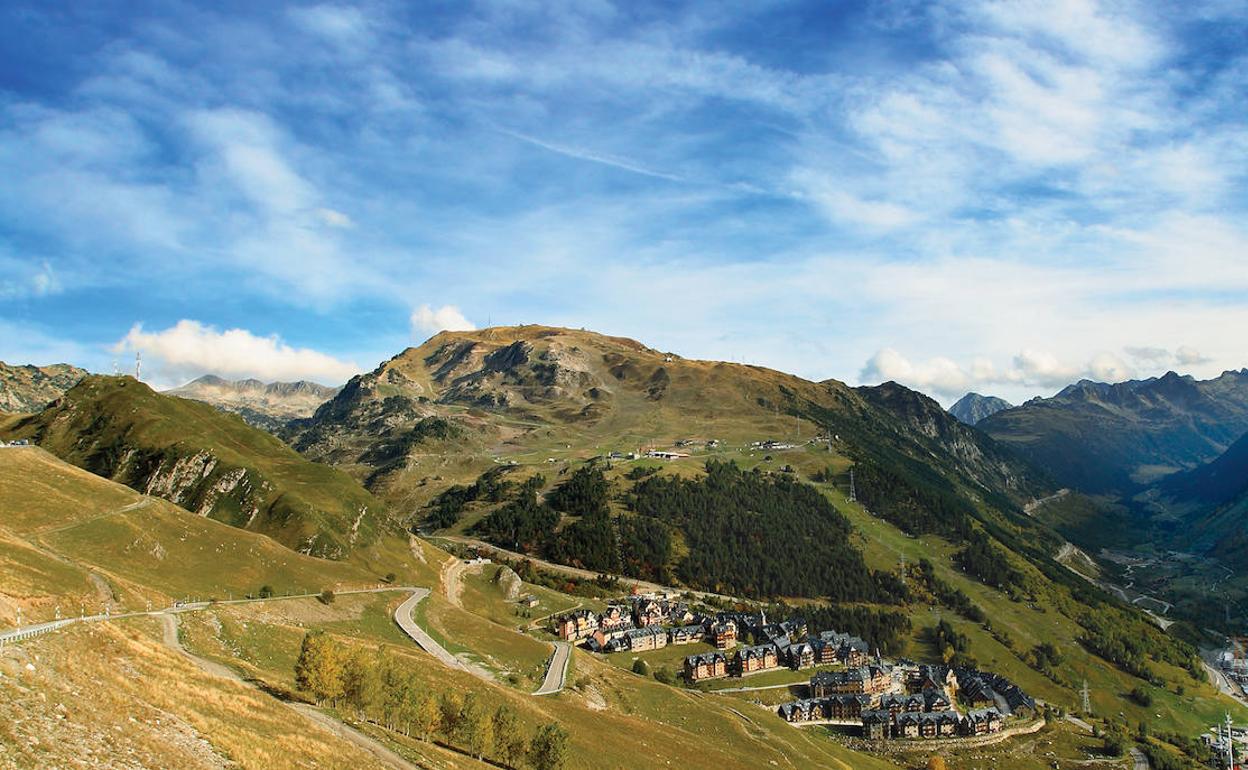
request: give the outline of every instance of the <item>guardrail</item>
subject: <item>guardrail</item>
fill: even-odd
[[[74,617],[45,623],[0,633],[0,644],[28,639],[46,633],[57,630],[78,620]]]

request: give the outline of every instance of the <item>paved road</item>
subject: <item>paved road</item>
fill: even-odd
[[[546,671],[543,683],[532,695],[538,696],[547,695],[556,693],[563,689],[566,683],[566,676],[572,648],[568,642],[554,642],[554,651]]]
[[[1130,749],[1130,754],[1133,764],[1133,770],[1151,770],[1151,766],[1147,756],[1139,749],[1134,747]]]
[[[429,590],[424,588],[411,588],[412,595],[397,608],[394,615],[395,621],[404,632],[419,646],[448,667],[472,672],[465,664],[446,650],[438,643],[413,620],[412,613],[416,605],[429,595]]]

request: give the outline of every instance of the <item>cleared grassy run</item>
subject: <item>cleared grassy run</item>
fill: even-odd
[[[354,553],[348,561],[329,561],[296,553],[263,535],[253,534],[188,512],[162,500],[145,497],[128,488],[76,468],[35,447],[0,450],[0,578],[7,594],[18,597],[27,609],[26,620],[50,620],[58,601],[65,613],[77,614],[80,603],[95,612],[108,600],[116,611],[145,609],[148,601],[157,607],[188,596],[225,599],[255,592],[266,584],[278,593],[317,592],[325,588],[374,586],[390,571],[403,583],[429,585],[437,573],[423,545],[417,544],[426,560],[416,558],[406,541],[387,537]],[[100,581],[111,586],[117,596],[101,596]],[[93,583],[89,574],[93,572],[101,577]]]
[[[221,412],[207,404],[159,394],[132,378],[88,376],[55,405],[5,431],[21,438],[37,438],[40,445],[71,463],[137,488],[145,488],[153,472],[159,467],[158,494],[230,524],[269,534],[291,547],[339,557],[377,537],[384,505],[344,472],[307,460],[270,434],[246,425],[239,417]]]

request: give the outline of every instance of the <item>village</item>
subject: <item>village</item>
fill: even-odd
[[[583,608],[554,618],[553,630],[564,642],[579,643],[596,654],[639,653],[676,645],[707,643],[716,650],[686,656],[680,673],[689,685],[731,677],[742,678],[768,671],[786,669],[794,671],[833,666],[837,669],[816,671],[806,685],[795,685],[793,689],[804,689],[807,697],[778,706],[777,714],[792,725],[838,725],[869,739],[924,739],[987,735],[1002,731],[1009,721],[1035,717],[1036,702],[1017,686],[1000,675],[969,669],[904,661],[887,662],[861,638],[833,630],[813,632],[798,618],[769,623],[765,613],[719,612],[695,614],[687,603],[663,594],[644,594],[611,604],[600,614]],[[755,644],[738,644],[748,638]]]

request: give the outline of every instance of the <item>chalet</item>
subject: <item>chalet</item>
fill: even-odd
[[[892,688],[893,681],[891,670],[882,664],[853,668],[834,672],[823,672],[812,679],[812,688],[816,686],[816,680],[820,680],[820,684],[830,694],[861,694],[876,695],[886,692]]]
[[[686,603],[670,603],[666,609],[666,618],[669,623],[680,626],[692,624],[695,620],[695,616]]]
[[[720,622],[714,623],[710,626],[710,635],[713,639],[716,648],[721,650],[728,649],[736,645],[737,637],[737,627],[734,621],[729,620]]]
[[[817,636],[813,636],[808,639],[814,653],[816,663],[822,665],[827,665],[836,663],[839,659],[838,657],[839,645],[826,641]]]
[[[821,719],[824,717],[822,704],[819,700],[807,699],[784,704],[778,710],[780,716],[790,722],[803,722]]]
[[[895,715],[902,713],[920,713],[924,711],[924,699],[922,695],[904,695],[886,694],[881,696],[879,703],[879,710],[888,711]]]
[[[972,669],[961,668],[956,671],[960,700],[972,708],[985,708],[995,704],[995,694],[986,680],[979,672]]]
[[[836,650],[835,661],[843,662],[847,667],[858,667],[866,664],[869,656],[869,647],[864,640],[847,634],[833,631],[825,631],[818,636],[825,644],[833,646]]]
[[[668,634],[664,628],[657,626],[648,626],[624,632],[621,638],[627,642],[628,650],[632,652],[638,652],[658,649],[668,645]]]
[[[675,627],[668,629],[668,643],[674,645],[682,645],[701,641],[705,636],[705,631],[702,625],[688,625]]]
[[[912,713],[903,713],[896,716],[892,725],[892,737],[899,738],[911,738],[920,737],[921,731],[921,725],[920,714]]]
[[[727,658],[721,653],[716,652],[696,655],[686,657],[684,663],[684,672],[686,680],[692,683],[709,679],[727,676]]]
[[[948,691],[956,694],[957,688],[957,679],[952,669],[945,666],[928,664],[922,664],[906,667],[906,687],[909,692],[916,693],[931,690]]]
[[[636,625],[641,628],[648,626],[661,624],[665,618],[665,614],[660,603],[654,600],[647,599],[647,600],[636,602],[633,609],[633,619]]]
[[[633,625],[626,608],[616,605],[611,605],[606,608],[599,620],[599,627],[605,631],[609,631],[613,629],[627,627]]]
[[[742,676],[759,671],[775,668],[779,665],[775,645],[761,645],[752,647],[747,647],[737,652],[734,658],[734,668],[737,675]]]
[[[826,716],[830,719],[847,720],[860,719],[864,711],[868,709],[871,703],[871,697],[864,695],[833,695],[823,699]]]
[[[786,661],[789,667],[795,670],[811,667],[815,665],[816,659],[814,648],[809,642],[797,642],[789,645],[786,649]]]
[[[928,712],[947,711],[953,709],[951,698],[942,691],[929,689],[924,691],[921,695],[924,701],[924,710]]]
[[[969,735],[980,735],[999,732],[1003,725],[1003,719],[999,711],[993,707],[985,709],[973,710],[967,713],[962,725],[963,732]]]
[[[892,715],[885,711],[874,710],[863,712],[861,717],[864,737],[871,739],[883,739],[889,737],[893,720]]]
[[[931,712],[917,715],[920,721],[920,736],[925,737],[942,737],[956,735],[961,728],[961,720],[955,712]]]
[[[652,450],[645,453],[645,457],[660,459],[673,460],[685,458],[689,457],[689,454],[685,453],[670,451]]]
[[[576,641],[588,637],[598,625],[597,616],[591,611],[582,609],[556,617],[554,623],[555,633],[561,639],[568,641]]]
[[[527,595],[520,598],[517,603],[526,608],[534,608],[539,605],[540,601],[536,596],[531,595]]]

